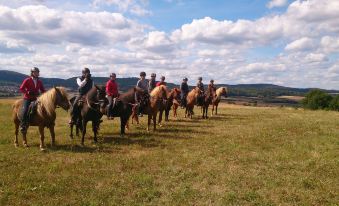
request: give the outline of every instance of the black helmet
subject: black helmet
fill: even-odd
[[[87,73],[90,74],[90,72],[89,68],[85,67],[82,71],[83,74]]]
[[[146,73],[144,72],[140,72],[140,76],[146,76]]]
[[[186,77],[182,79],[184,80],[182,81],[188,81],[188,78]]]
[[[116,77],[116,74],[115,73],[111,73],[110,76],[111,77]]]
[[[165,76],[161,76],[161,80],[165,80]]]
[[[198,80],[202,80],[202,77],[199,77]]]
[[[215,81],[212,79],[209,81],[212,83]]]
[[[151,77],[156,77],[156,75],[157,74],[153,73],[152,72]]]
[[[39,68],[35,67],[34,67],[32,68],[31,69],[31,73],[34,72],[40,72]]]

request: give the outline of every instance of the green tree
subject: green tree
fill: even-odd
[[[329,105],[333,98],[332,96],[320,90],[310,90],[312,91],[308,92],[302,102],[303,106],[306,108],[314,110],[319,109],[325,109],[329,108]]]
[[[339,111],[339,95],[336,95],[331,101],[329,104],[329,108],[332,110]]]

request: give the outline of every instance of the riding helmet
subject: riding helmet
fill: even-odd
[[[146,73],[144,72],[140,72],[140,76],[146,76]]]
[[[202,80],[202,77],[199,77],[198,80]]]
[[[31,69],[31,73],[34,72],[40,72],[39,68],[35,67],[34,67],[32,68]]]
[[[151,77],[156,77],[156,75],[157,74],[153,73],[152,72]]]
[[[188,78],[186,77],[182,79],[185,81],[188,81]]]
[[[115,73],[111,73],[110,76],[111,77],[116,77],[116,74]]]
[[[89,68],[85,67],[82,71],[83,74],[87,73],[91,73],[90,72]]]
[[[212,79],[209,81],[212,83],[215,81]]]
[[[165,80],[165,76],[161,76],[161,80]]]

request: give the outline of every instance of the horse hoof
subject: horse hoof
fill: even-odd
[[[158,124],[159,128],[160,127],[164,126],[162,124]]]
[[[40,147],[40,151],[42,151],[42,152],[47,150],[43,147]]]
[[[18,148],[20,146],[18,145],[20,144],[16,143],[14,144],[15,148]]]
[[[27,148],[29,147],[28,144],[24,143],[23,146]]]

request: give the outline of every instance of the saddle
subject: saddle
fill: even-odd
[[[29,106],[28,109],[27,113],[28,119],[26,120],[30,121],[32,118],[37,112],[37,107],[39,103],[38,101],[32,101]],[[19,119],[23,119],[23,112],[20,112],[19,115]],[[23,109],[22,107],[21,111]]]

